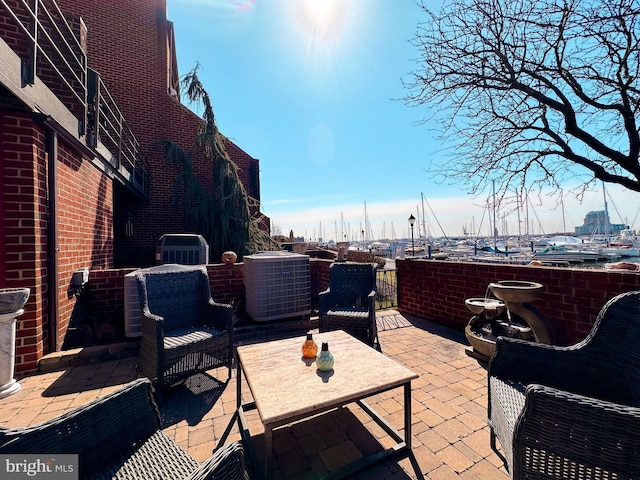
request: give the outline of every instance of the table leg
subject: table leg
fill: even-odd
[[[241,374],[241,367],[239,359],[238,358],[237,365],[237,376],[236,374],[237,382],[237,406],[238,410],[242,405],[241,390],[242,379]]]
[[[271,480],[272,476],[273,460],[273,451],[272,447],[273,429],[271,426],[265,426],[264,438],[265,448],[264,452],[265,470],[265,480]]]
[[[411,409],[411,383],[409,380],[404,386],[404,401],[405,405],[404,418],[404,423],[405,443],[408,449],[411,449],[412,438],[412,434],[411,430],[412,426]]]

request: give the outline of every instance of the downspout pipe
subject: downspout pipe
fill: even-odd
[[[47,233],[47,262],[48,322],[49,348],[50,352],[57,352],[59,347],[58,334],[59,303],[58,298],[58,256],[59,252],[58,241],[57,189],[58,137],[56,131],[47,128],[46,141],[47,173],[47,208],[48,212]]]

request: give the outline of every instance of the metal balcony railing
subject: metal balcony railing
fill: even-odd
[[[72,26],[63,15],[56,2],[52,0],[0,0],[0,5],[4,11],[4,20],[0,25],[1,36],[20,58],[22,87],[33,84],[36,76],[53,92],[78,119],[78,134],[83,135],[86,122],[86,54],[73,30]]]
[[[44,83],[78,120],[78,132],[74,132],[79,137],[86,136],[84,141],[117,179],[144,200],[148,197],[149,185],[149,166],[134,135],[97,72],[87,67],[85,41],[86,29],[80,18],[67,19],[54,0],[0,0],[0,37],[20,58],[22,87],[33,84],[36,77]]]
[[[99,74],[95,70],[88,68],[88,121],[87,144],[94,149],[100,143],[105,146],[112,155],[111,158],[106,159],[114,169],[119,172],[138,189],[143,192],[149,192],[149,165],[142,153],[141,148],[134,134],[127,125],[124,117]]]

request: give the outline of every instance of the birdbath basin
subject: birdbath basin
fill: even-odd
[[[500,281],[488,284],[493,294],[499,299],[507,303],[530,303],[536,300],[544,288],[542,284],[536,282],[526,281]]]
[[[0,288],[0,315],[5,314],[14,313],[22,309],[28,300],[30,293],[30,288]]]
[[[468,309],[477,316],[485,311],[490,311],[491,313],[498,314],[502,313],[505,307],[505,305],[503,301],[497,299],[481,298],[470,298],[465,300],[465,304]]]

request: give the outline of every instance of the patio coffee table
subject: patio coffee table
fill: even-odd
[[[355,402],[398,443],[392,447],[359,460],[331,474],[333,478],[344,478],[374,463],[411,449],[411,380],[418,378],[417,374],[342,331],[333,331],[314,335],[314,339],[319,346],[324,341],[329,342],[329,349],[335,358],[334,369],[329,372],[321,372],[316,369],[315,361],[303,359],[300,348],[306,337],[300,337],[241,346],[237,348],[238,361],[237,370],[237,397],[238,417],[242,434],[248,444],[249,454],[255,458],[244,412],[256,408],[264,426],[265,478],[271,479],[273,457],[272,442],[274,429],[323,412]],[[362,399],[398,387],[404,387],[404,437]],[[242,403],[242,376],[243,372],[253,398],[252,402]]]

